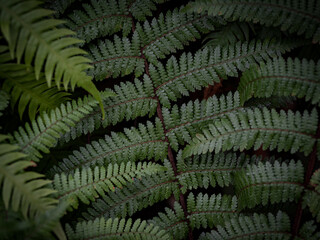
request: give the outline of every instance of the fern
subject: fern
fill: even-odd
[[[163,230],[158,227],[151,224],[147,224],[145,220],[141,221],[140,219],[134,221],[131,219],[127,219],[129,220],[114,218],[116,219],[107,219],[101,218],[94,221],[84,222],[78,223],[74,231],[70,226],[67,226],[67,234],[70,239],[88,239],[86,238],[95,239],[138,239],[145,240],[152,239],[163,240],[168,239],[168,234]],[[99,226],[98,228],[95,226]]]
[[[77,101],[67,102],[67,105],[62,104],[61,107],[51,110],[50,115],[45,112],[35,120],[30,123],[32,124],[26,123],[25,128],[20,127],[18,131],[14,132],[15,139],[20,147],[22,152],[27,153],[31,160],[38,161],[42,156],[41,152],[48,153],[50,147],[54,147],[59,139],[63,133],[70,131],[70,126],[72,126],[84,116],[89,113],[94,109],[91,108],[99,103],[91,97],[85,97],[84,100],[80,99]],[[107,97],[111,94],[107,90],[103,95]]]
[[[260,162],[256,165],[251,165],[247,166],[246,170],[239,171],[235,173],[235,178],[234,180],[240,208],[247,207],[251,208],[257,205],[267,205],[268,202],[275,203],[291,201],[299,199],[304,188],[303,184],[303,167],[300,161],[296,163],[291,161],[287,164],[283,162],[282,165],[277,161],[272,164],[269,162],[264,163]]]
[[[277,151],[284,151],[294,153],[298,151],[302,152],[306,155],[310,153],[315,142],[314,136],[317,126],[318,116],[315,110],[310,114],[306,112],[302,115],[299,113],[294,113],[290,111],[287,114],[282,110],[279,115],[275,110],[270,111],[265,108],[261,111],[260,109],[248,110],[242,112],[232,113],[226,118],[219,119],[212,124],[208,130],[204,130],[203,134],[199,134],[192,140],[191,144],[184,149],[184,155],[189,156],[193,154],[198,154],[215,151],[215,153],[232,149],[235,150],[240,150],[252,148],[257,149],[261,147],[264,149],[277,149]]]
[[[100,142],[93,142],[85,148],[80,148],[79,151],[75,151],[68,159],[64,159],[59,165],[54,168],[54,172],[69,172],[79,167],[93,166],[98,165],[103,165],[108,162],[121,162],[134,161],[154,158],[155,160],[164,159],[167,154],[167,143],[165,142],[160,121],[158,120],[155,127],[151,122],[147,122],[147,126],[141,124],[138,128],[124,129],[124,133],[111,133],[111,136],[106,136],[105,140],[100,139]]]
[[[312,38],[315,43],[320,41],[320,20],[318,16],[319,15],[320,7],[319,2],[315,0],[311,0],[302,2],[297,0],[290,1],[272,0],[240,0],[242,1],[228,0],[224,1],[218,0],[197,0],[197,1],[190,3],[187,9],[198,12],[208,12],[209,15],[214,16],[221,15],[228,20],[236,20],[252,22],[258,22],[267,26],[279,26],[282,31],[287,31],[291,33],[296,33],[299,35],[304,34],[306,38]]]
[[[313,61],[294,59],[290,58],[286,60],[280,58],[260,64],[260,67],[253,67],[244,73],[240,81],[239,90],[242,103],[253,96],[256,97],[269,97],[273,95],[284,96],[295,96],[299,98],[304,97],[306,101],[311,101],[311,103],[319,105],[320,101],[319,90],[319,75],[320,63],[315,64]]]
[[[3,84],[2,89],[11,94],[11,102],[13,106],[18,104],[18,112],[21,118],[27,106],[28,106],[28,113],[31,120],[34,120],[37,113],[50,110],[55,108],[59,106],[60,104],[65,103],[68,99],[69,94],[63,91],[59,91],[56,87],[52,87],[48,89],[46,81],[42,75],[40,75],[40,79],[35,82],[33,70],[28,70],[27,66],[20,64],[4,64],[0,66],[0,72],[1,78],[5,78],[5,82]]]
[[[37,80],[40,76],[40,72],[44,67],[45,77],[50,88],[53,77],[59,89],[62,81],[66,91],[70,85],[72,90],[76,85],[83,88],[89,92],[99,101],[102,107],[102,101],[98,91],[92,82],[90,77],[83,71],[90,68],[89,59],[82,56],[86,52],[76,47],[70,47],[74,44],[79,43],[80,39],[65,37],[74,33],[67,29],[61,29],[55,28],[62,23],[62,21],[53,19],[44,19],[39,21],[40,18],[48,17],[53,13],[45,9],[39,8],[39,2],[35,1],[29,1],[27,2],[20,0],[7,1],[3,0],[0,3],[0,9],[2,18],[1,25],[1,29],[4,36],[8,43],[12,58],[16,57],[19,64],[23,55],[25,64],[29,65],[34,61],[34,73]]]
[[[26,156],[26,155],[18,151],[19,147],[3,142],[10,137],[4,135],[0,135],[0,158],[1,162],[0,169],[0,185],[2,188],[2,196],[6,209],[10,208],[14,211],[22,210],[24,217],[33,217],[53,207],[57,201],[49,196],[56,191],[43,187],[51,182],[51,181],[43,179],[44,175],[34,172],[25,172],[24,169],[32,166],[32,162],[23,160]]]
[[[320,212],[319,193],[320,189],[319,185],[320,181],[320,173],[319,169],[315,171],[310,181],[310,186],[311,184],[312,188],[307,190],[307,192],[304,196],[304,198],[303,200],[305,205],[308,206],[309,209],[313,216],[316,218],[317,222],[320,222]]]
[[[88,204],[100,195],[104,195],[104,192],[110,191],[114,191],[116,187],[121,188],[128,182],[132,181],[133,176],[139,178],[147,174],[151,174],[163,170],[163,167],[152,163],[140,163],[136,164],[129,162],[128,163],[119,165],[117,164],[110,164],[106,167],[96,167],[92,170],[89,168],[83,168],[82,170],[76,169],[74,174],[67,175],[63,173],[59,175],[55,175],[52,185],[52,187],[58,191],[58,199],[65,199],[72,207],[77,208],[79,203],[79,199],[84,203]]]
[[[212,231],[211,233],[203,234],[198,238],[202,240],[213,239],[276,239],[290,239],[291,236],[290,231],[290,221],[288,216],[284,213],[279,211],[276,216],[270,213],[267,215],[255,214],[251,217],[246,216],[242,216],[227,223],[225,227],[218,226],[217,231]]]
[[[8,94],[4,91],[0,90],[0,115],[1,117],[3,115],[2,111],[7,108],[7,107],[9,103],[9,98]]]

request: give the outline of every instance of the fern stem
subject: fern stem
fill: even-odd
[[[317,140],[314,144],[312,154],[311,152],[310,158],[308,162],[307,170],[306,172],[304,184],[305,188],[307,188],[310,182],[310,181],[313,171],[317,157]],[[303,196],[302,196],[299,201],[295,216],[295,218],[292,231],[293,236],[298,236],[298,232],[300,227],[302,215],[302,202]],[[319,123],[316,134],[314,137],[315,139],[319,139],[320,137],[320,125]]]
[[[165,137],[165,140],[168,144],[168,157],[174,173],[175,178],[178,174],[175,158],[172,151],[169,140],[166,134],[168,131],[165,124],[160,102],[160,100],[156,93],[157,93],[157,88],[153,85],[155,97],[154,97],[157,102],[157,115],[161,121]],[[183,209],[185,219],[188,224],[188,235],[189,240],[193,240],[193,234],[189,219],[188,218],[188,214],[187,207],[184,195],[180,192],[179,201]],[[144,60],[145,64],[145,71],[148,76],[152,79],[149,71],[149,65],[145,55],[144,55],[143,51],[145,47],[141,47],[141,56]],[[181,184],[179,184],[179,187],[182,188]]]

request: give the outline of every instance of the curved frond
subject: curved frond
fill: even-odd
[[[17,104],[18,106],[18,112],[21,118],[28,105],[28,113],[31,120],[35,119],[37,113],[54,109],[67,101],[70,94],[64,91],[60,91],[55,87],[48,87],[47,83],[42,74],[40,74],[40,79],[36,82],[34,72],[30,68],[23,64],[2,64],[0,67],[0,77],[6,80],[3,84],[2,89],[11,94],[11,102],[13,106]]]
[[[318,115],[315,109],[309,114],[306,110],[302,116],[299,112],[293,113],[291,110],[286,113],[282,110],[278,114],[274,109],[270,110],[264,108],[261,110],[256,108],[254,109],[248,109],[235,113],[231,113],[224,118],[216,120],[209,128],[203,131],[203,134],[197,134],[190,144],[184,150],[184,156],[190,156],[193,154],[203,154],[207,152],[214,152],[216,153],[232,149],[235,151],[253,148],[256,150],[262,146],[263,149],[276,149],[280,152],[282,151],[294,153],[303,151],[306,156],[311,152],[315,141],[314,137],[316,132],[318,121]]]
[[[313,174],[310,180],[310,184],[312,188],[306,190],[306,194],[303,197],[303,201],[305,205],[309,208],[309,210],[316,219],[319,224],[320,220],[320,168],[313,173]]]
[[[175,201],[174,204],[174,210],[173,210],[169,208],[165,208],[165,213],[160,212],[159,214],[158,212],[158,217],[155,217],[152,219],[148,221],[166,230],[170,235],[170,240],[182,240],[187,238],[188,234],[188,224],[186,219],[185,218],[183,210],[181,206],[178,202]]]
[[[41,152],[48,153],[50,148],[55,146],[59,138],[65,133],[70,131],[70,127],[73,126],[82,118],[93,111],[93,107],[98,105],[98,102],[93,97],[89,96],[77,101],[68,102],[53,110],[49,113],[45,112],[36,119],[31,121],[31,124],[27,123],[25,124],[25,128],[19,127],[18,131],[13,132],[15,139],[20,147],[22,152],[26,153],[31,160],[38,161],[42,156]],[[106,97],[110,96],[110,92],[106,91],[102,93],[102,97]]]
[[[34,172],[25,172],[24,169],[33,165],[31,161],[22,160],[27,156],[19,151],[19,147],[11,144],[9,144],[3,142],[10,137],[4,135],[0,135],[0,185],[2,189],[2,197],[6,209],[10,208],[15,211],[21,210],[24,216],[33,218],[36,215],[40,214],[53,207],[58,201],[49,196],[56,191],[45,187],[52,181],[43,179],[44,175]]]
[[[233,178],[232,175],[243,168],[245,166],[251,161],[249,157],[247,157],[242,153],[239,157],[234,153],[230,153],[226,154],[222,153],[213,155],[209,153],[201,156],[196,155],[191,158],[185,159],[182,158],[182,154],[183,153],[179,152],[177,158],[177,165],[178,173],[177,177],[181,186],[182,193],[184,193],[188,190],[200,188],[204,188],[206,189],[210,186],[214,187],[217,185],[222,187],[229,186],[232,182]]]
[[[89,132],[92,132],[101,126],[106,127],[111,124],[114,125],[124,120],[128,121],[137,118],[137,117],[149,115],[150,118],[155,114],[157,106],[157,102],[154,98],[152,83],[150,79],[145,74],[143,81],[135,79],[134,83],[129,82],[123,83],[114,87],[114,92],[117,96],[103,99],[105,112],[106,112],[106,118],[102,120],[102,114],[98,107],[94,107],[94,111],[89,114],[82,117],[74,126],[70,128],[70,132],[67,132],[60,140],[67,142]]]
[[[239,94],[237,92],[233,94],[231,92],[227,95],[221,95],[219,98],[215,96],[209,98],[200,102],[197,100],[188,102],[187,104],[183,104],[179,108],[176,104],[170,110],[167,108],[162,108],[163,115],[165,124],[167,128],[166,136],[167,136],[171,146],[174,150],[178,151],[179,144],[190,143],[192,139],[203,127],[207,127],[209,123],[212,123],[214,119],[220,118],[232,112],[236,112],[241,110]]]
[[[273,204],[282,202],[298,200],[301,196],[304,189],[303,183],[304,177],[304,171],[302,163],[299,160],[298,162],[290,161],[288,164],[284,162],[280,164],[277,160],[272,165],[269,161],[264,163],[260,162],[256,165],[248,165],[244,170],[236,172],[234,178],[235,188],[239,203],[239,207],[243,208],[247,207],[251,208],[260,205],[266,206],[269,203]]]
[[[117,133],[112,132],[110,136],[106,135],[105,138],[82,147],[66,158],[56,166],[54,166],[51,172],[56,173],[62,173],[60,172],[68,173],[73,172],[76,168],[93,166],[97,165],[101,166],[111,162],[116,163],[132,161],[132,162],[147,159],[163,160],[167,155],[168,144],[164,139],[164,135],[161,123],[158,118],[155,125],[148,121],[146,125],[139,124],[138,128],[124,129],[124,133],[121,132]]]
[[[82,41],[68,36],[75,34],[67,29],[57,28],[63,21],[50,18],[53,12],[39,7],[40,1],[10,0],[12,1],[0,0],[1,24],[1,29],[4,36],[8,43],[12,57],[16,57],[19,64],[24,55],[24,61],[26,65],[34,64],[34,71],[36,79],[39,79],[42,68],[49,88],[53,79],[54,79],[58,89],[62,83],[66,91],[70,85],[72,90],[76,85],[83,88],[94,96],[99,101],[102,108],[102,100],[99,92],[93,83],[91,78],[85,72],[86,69],[90,68],[89,59],[83,56],[86,52],[73,45]]]
[[[137,23],[136,30],[139,35],[141,43],[142,52],[149,61],[154,63],[158,59],[166,58],[164,57],[171,53],[175,53],[177,50],[182,49],[184,45],[188,45],[190,42],[200,38],[201,34],[213,29],[215,25],[219,23],[219,21],[206,15],[199,15],[191,13],[181,13],[179,9],[175,9],[172,11],[168,11],[165,16],[162,12],[157,19],[155,17],[150,24],[147,20],[143,24]]]
[[[130,74],[134,72],[136,77],[140,76],[144,73],[145,69],[145,64],[144,60],[141,55],[139,35],[135,31],[131,40],[125,37],[121,39],[117,36],[115,36],[113,41],[107,40],[98,42],[97,45],[89,45],[92,61],[93,69],[88,73],[98,80],[103,80],[111,77],[115,78],[120,76],[124,76]]]
[[[121,239],[132,240],[138,239],[143,240],[148,240],[152,239],[157,240],[167,240],[169,237],[166,231],[152,224],[148,224],[145,220],[141,221],[140,219],[135,220],[129,219],[128,220],[115,218],[116,219],[110,219],[100,218],[93,221],[83,222],[77,223],[77,224],[74,230],[67,224],[66,229],[67,235],[70,240],[86,239],[123,240]]]
[[[93,170],[90,168],[76,169],[74,173],[67,175],[64,173],[60,174],[56,174],[52,183],[52,187],[57,190],[58,199],[65,199],[73,208],[77,208],[79,204],[79,200],[87,204],[99,197],[99,195],[103,196],[105,192],[114,191],[116,187],[121,188],[129,182],[132,182],[134,177],[140,178],[146,175],[150,175],[159,171],[163,171],[166,167],[152,163],[138,163],[126,162],[128,163],[114,164],[109,164],[105,167],[100,167],[96,166]]]
[[[165,66],[161,62],[156,62],[150,65],[150,75],[153,82],[155,82],[156,94],[159,98],[161,103],[166,107],[170,107],[170,101],[176,101],[183,96],[189,96],[189,92],[193,92],[200,89],[210,84],[219,83],[222,79],[226,79],[228,75],[233,77],[238,76],[238,70],[244,71],[252,65],[274,57],[279,56],[283,53],[291,50],[297,44],[293,42],[290,43],[271,40],[266,40],[262,42],[258,40],[253,40],[249,42],[240,42],[227,46],[217,46],[213,48],[208,47],[202,50],[197,51],[194,55],[190,53],[183,53],[179,59],[172,57],[168,60]]]
[[[311,60],[309,61],[305,59],[301,60],[297,59],[298,58],[285,60],[282,58],[276,58],[261,64],[259,67],[255,66],[244,72],[241,78],[238,89],[241,97],[241,103],[243,103],[252,97],[270,97],[274,95],[283,96],[295,96],[299,98],[304,97],[306,101],[310,101],[313,104],[320,106],[320,61],[317,63]]]
[[[308,38],[312,38],[315,43],[320,41],[320,19],[319,15],[320,11],[320,6],[319,1],[315,0],[302,1],[298,0],[283,1],[281,0],[227,0],[223,1],[219,0],[197,0],[194,2],[188,4],[188,9],[196,12],[206,12],[212,16],[222,16],[228,20],[236,20],[254,22],[258,22],[267,26],[279,26],[282,31],[287,31],[291,33],[296,33],[299,35],[303,34]]]
[[[133,182],[128,184],[125,188],[116,190],[116,191],[108,193],[100,199],[92,203],[92,207],[87,210],[83,215],[85,219],[92,220],[98,217],[124,217],[131,216],[135,213],[143,209],[156,203],[169,198],[173,194],[180,194],[179,186],[174,177],[174,173],[169,171],[159,173],[148,176],[141,179],[134,178]],[[172,167],[167,166],[170,163],[166,162],[167,170]]]
[[[214,230],[209,233],[205,233],[201,234],[199,240],[210,240],[247,239],[276,239],[287,240],[291,239],[290,226],[290,222],[289,218],[287,214],[280,211],[275,215],[268,213],[268,215],[258,214],[253,214],[253,216],[240,216],[231,220],[225,224],[225,227],[219,226]]]
[[[210,196],[207,194],[200,193],[196,196],[192,193],[190,193],[187,199],[188,218],[190,222],[190,226],[194,229],[195,228],[212,228],[218,225],[224,225],[225,222],[230,220],[238,215],[237,210],[237,198],[227,195],[223,195],[219,194]]]

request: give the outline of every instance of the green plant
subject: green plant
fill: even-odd
[[[49,1],[40,7],[38,2],[16,0],[11,2],[1,1],[1,21],[2,37],[0,68],[1,86],[2,136],[0,148],[0,185],[3,196],[2,210],[7,216],[0,221],[1,226],[13,226],[3,233],[3,239],[22,238],[103,239],[320,239],[320,230],[317,226],[320,220],[319,189],[320,129],[318,117],[320,94],[320,65],[318,57],[320,29],[320,4],[315,0],[302,1],[296,0],[198,0],[194,2],[159,0],[89,0],[76,5],[76,1]],[[50,85],[52,78],[59,85],[76,87],[74,93],[70,94]],[[18,114],[24,124],[4,123]],[[51,19],[47,9],[55,9],[55,17],[65,21]],[[4,112],[9,102],[18,108]],[[68,37],[72,30],[81,41]],[[78,87],[82,87],[95,96],[88,96]],[[24,114],[27,104],[30,119]],[[36,31],[42,40],[34,39]]]

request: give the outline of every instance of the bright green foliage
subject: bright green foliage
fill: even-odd
[[[214,187],[217,185],[223,187],[228,186],[233,182],[232,174],[238,171],[251,160],[242,153],[239,157],[234,153],[224,154],[224,153],[213,155],[210,153],[204,155],[196,156],[192,158],[183,159],[180,151],[177,156],[178,180],[182,187],[181,188],[182,193],[184,193],[188,190],[195,189],[202,187],[206,189],[210,186]]]
[[[145,65],[144,60],[141,56],[139,35],[135,32],[133,36],[131,41],[125,37],[121,39],[117,36],[115,36],[113,41],[107,40],[103,41],[99,41],[97,45],[91,45],[90,50],[93,61],[94,68],[89,74],[93,75],[98,80],[103,80],[112,76],[114,78],[120,76],[124,76],[134,72],[137,78],[143,74]]]
[[[299,98],[304,97],[306,101],[311,101],[312,104],[320,105],[320,97],[319,93],[320,89],[320,62],[315,64],[314,61],[307,61],[306,59],[300,60],[298,58],[294,59],[289,58],[285,60],[282,58],[278,58],[265,62],[267,63],[261,63],[259,67],[255,66],[243,73],[238,89],[240,93],[242,103],[253,96],[256,97],[270,97],[274,95],[283,96],[295,96]]]
[[[214,226],[224,224],[224,222],[232,218],[236,217],[237,213],[237,200],[236,196],[232,197],[228,195],[220,195],[222,194],[208,196],[208,194],[204,194],[200,193],[195,197],[193,193],[190,193],[187,199],[188,218],[190,222],[190,226],[193,228],[202,228],[200,227],[206,228],[208,227],[213,228]]]
[[[111,124],[114,125],[124,120],[130,120],[141,116],[145,116],[149,114],[150,118],[155,113],[157,105],[157,101],[153,98],[152,85],[151,80],[145,75],[143,82],[135,79],[134,83],[129,82],[120,84],[119,86],[114,86],[114,92],[116,96],[108,98],[103,98],[106,115],[105,119],[101,121],[102,116],[98,107],[94,107],[94,111],[90,114],[83,117],[74,125],[76,126],[70,128],[70,132],[67,132],[60,140],[67,142],[75,138],[84,134],[90,133],[101,126],[106,127]]]
[[[304,189],[303,183],[304,173],[303,165],[299,162],[290,161],[288,164],[284,162],[280,163],[276,160],[272,165],[269,161],[264,163],[260,162],[256,165],[248,165],[245,170],[236,172],[234,180],[236,193],[237,194],[240,208],[248,207],[252,208],[258,205],[266,205],[270,202],[271,204],[290,201],[298,200]]]
[[[81,118],[93,111],[93,106],[97,106],[98,102],[90,96],[85,98],[77,101],[67,102],[66,105],[63,104],[58,108],[51,110],[50,114],[45,112],[41,115],[37,117],[38,118],[30,123],[32,124],[26,123],[25,128],[19,127],[18,131],[14,132],[14,136],[16,141],[21,148],[21,151],[27,154],[29,158],[35,161],[39,161],[42,156],[41,152],[48,153],[50,148],[56,146],[58,139],[62,136],[60,135],[70,131],[70,127],[75,125]],[[101,94],[105,97],[110,96],[110,92],[106,91]]]
[[[315,0],[302,1],[298,0],[291,0],[287,1],[279,0],[206,0],[197,0],[194,2],[188,4],[188,9],[197,12],[206,12],[212,16],[222,16],[227,20],[236,20],[252,22],[257,22],[267,26],[279,26],[282,31],[287,31],[291,33],[296,33],[299,35],[303,34],[308,38],[313,38],[313,42],[320,42],[320,20],[319,16],[320,10],[320,6],[319,1]]]
[[[310,181],[311,189],[307,189],[303,199],[304,203],[309,209],[312,214],[316,219],[319,224],[320,221],[320,169],[316,170],[312,176]]]
[[[109,164],[105,167],[99,167],[97,166],[93,169],[90,168],[76,169],[73,174],[66,175],[65,173],[55,175],[52,185],[52,187],[58,191],[57,195],[59,199],[66,199],[69,204],[74,208],[77,208],[79,203],[79,199],[86,204],[88,204],[93,201],[101,195],[102,196],[109,191],[115,191],[115,188],[121,188],[129,182],[132,182],[134,177],[140,178],[145,175],[150,175],[159,171],[165,170],[165,167],[149,162],[138,163],[126,162],[128,163],[114,164]]]
[[[222,47],[217,45],[215,48],[206,48],[195,53],[194,55],[190,53],[183,53],[178,61],[174,56],[168,60],[165,68],[160,62],[156,62],[150,65],[150,76],[155,83],[156,93],[160,101],[164,106],[169,107],[170,101],[175,101],[183,96],[188,96],[189,92],[193,92],[202,87],[219,82],[229,76],[233,77],[238,76],[238,70],[244,71],[252,64],[262,61],[281,54],[292,49],[294,45],[287,43],[278,41],[278,42],[268,40],[262,41],[253,41],[249,42],[238,42],[232,45]]]
[[[68,224],[67,227],[67,231],[68,239],[72,240],[73,239],[95,239],[108,240],[106,239],[115,240],[148,240],[152,239],[157,240],[167,240],[169,237],[165,230],[160,229],[159,227],[152,224],[148,224],[145,220],[141,221],[140,219],[135,220],[129,219],[128,220],[115,218],[116,219],[110,219],[98,218],[94,221],[82,222],[78,223],[74,231]]]
[[[165,58],[165,56],[171,53],[175,53],[178,49],[183,49],[183,45],[188,45],[190,41],[200,38],[200,33],[208,32],[209,29],[214,29],[214,25],[217,24],[214,18],[207,17],[206,15],[199,15],[191,13],[180,13],[178,8],[172,11],[167,11],[166,15],[161,13],[157,19],[153,19],[150,24],[147,20],[144,24],[137,23],[136,30],[139,35],[141,50],[149,62],[155,63],[157,59]]]
[[[233,219],[225,224],[226,227],[218,226],[216,232],[215,230],[205,234],[201,234],[199,240],[209,240],[213,239],[217,240],[240,239],[268,239],[287,240],[291,239],[290,226],[290,221],[288,215],[280,211],[275,216],[269,212],[268,215],[259,214],[261,215],[255,213],[252,217],[246,216],[241,216],[238,218]]]
[[[168,161],[164,163],[168,170],[166,172],[162,172],[145,177],[141,179],[134,178],[133,182],[128,184],[125,188],[117,190],[113,192],[108,192],[103,198],[98,200],[92,204],[92,208],[90,208],[82,215],[88,220],[92,220],[98,217],[104,216],[105,217],[124,217],[131,216],[135,213],[162,200],[167,199],[173,194],[179,193],[179,187],[177,182],[175,181],[173,171],[168,171],[170,168]]]
[[[124,133],[116,133],[112,132],[110,137],[107,135],[104,140],[95,141],[85,147],[81,147],[78,151],[74,151],[73,154],[66,158],[56,166],[54,167],[53,172],[58,173],[62,172],[67,173],[77,168],[99,165],[103,165],[112,162],[122,162],[135,161],[147,159],[163,160],[167,155],[167,149],[168,143],[164,141],[164,136],[159,118],[157,120],[155,126],[150,121],[145,125],[139,124],[138,128],[124,129]]]
[[[218,30],[209,34],[204,38],[203,42],[206,42],[205,46],[226,46],[232,44],[234,44],[239,41],[245,42],[249,40],[249,36],[250,24],[249,24],[245,22],[231,22],[221,27],[217,29]]]
[[[49,196],[56,191],[43,186],[48,185],[51,181],[43,179],[44,175],[30,171],[26,172],[23,170],[33,165],[31,161],[22,160],[27,156],[19,151],[19,147],[3,142],[10,137],[4,135],[0,135],[0,185],[2,188],[2,198],[6,209],[10,208],[14,211],[21,210],[25,218],[31,217],[32,218],[36,215],[40,214],[54,206],[58,202]]]
[[[72,45],[80,42],[80,39],[65,37],[74,33],[67,29],[57,28],[63,21],[48,18],[53,12],[39,7],[40,2],[34,1],[12,0],[13,1],[0,0],[1,22],[1,29],[4,36],[8,42],[10,51],[12,56],[17,58],[19,64],[23,55],[25,64],[29,65],[34,62],[34,70],[36,79],[39,79],[41,70],[44,69],[45,77],[50,88],[53,78],[59,89],[62,81],[66,91],[70,83],[72,90],[76,85],[83,88],[89,92],[102,104],[100,94],[92,82],[90,77],[83,71],[90,67],[88,58],[80,56],[86,52],[76,47],[72,47]]]
[[[5,80],[1,88],[11,95],[11,102],[12,106],[18,105],[18,112],[21,118],[28,105],[28,113],[31,120],[34,120],[37,113],[54,109],[67,101],[69,94],[63,91],[59,91],[56,87],[47,88],[47,83],[43,75],[44,74],[40,74],[40,79],[37,81],[35,81],[34,71],[25,65],[23,64],[0,64],[0,78],[6,79]]]
[[[256,149],[260,148],[274,150],[294,153],[297,152],[304,152],[305,155],[309,154],[312,150],[315,140],[312,136],[315,134],[318,122],[318,115],[315,109],[309,114],[306,110],[302,116],[299,112],[293,113],[291,110],[286,113],[282,110],[278,114],[273,108],[271,111],[266,108],[261,109],[256,108],[254,109],[248,109],[235,113],[230,113],[227,117],[217,120],[209,126],[209,129],[204,130],[202,134],[197,134],[190,144],[184,150],[184,156],[190,156],[193,154],[200,154],[208,152],[213,152],[217,153],[231,149],[240,151],[252,148]]]
[[[154,224],[166,230],[170,235],[170,240],[179,240],[186,239],[188,234],[188,225],[186,220],[184,214],[183,210],[180,204],[176,201],[174,203],[173,210],[169,208],[165,208],[165,213],[160,212],[158,217],[156,217],[149,221],[149,222]]]
[[[179,144],[183,144],[186,142],[191,142],[192,138],[204,127],[213,122],[217,118],[222,117],[230,112],[237,111],[241,109],[240,105],[240,101],[238,92],[234,93],[235,94],[229,93],[227,96],[223,95],[218,98],[214,96],[200,102],[198,100],[194,101],[191,101],[186,104],[182,104],[180,108],[176,105],[173,106],[172,109],[164,108],[162,109],[163,113],[164,121],[168,129],[166,135],[167,136],[171,146],[173,149],[178,150]]]

